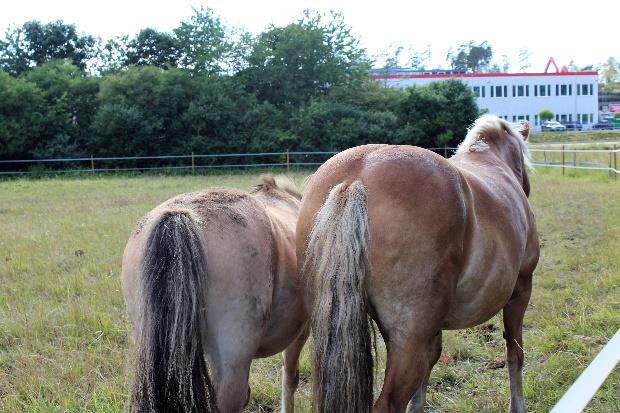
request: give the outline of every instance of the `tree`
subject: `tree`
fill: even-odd
[[[386,53],[386,57],[385,61],[384,68],[391,69],[400,67],[400,62],[402,53],[404,49],[402,45],[392,45],[391,50]]]
[[[399,140],[403,137],[399,132],[398,121],[396,113],[400,101],[404,96],[404,92],[394,89],[384,88],[371,81],[358,81],[345,85],[332,88],[327,95],[312,99],[308,106],[294,115],[291,128],[294,135],[298,138],[297,145],[294,149],[309,150],[339,151],[354,146],[370,143],[405,143]]]
[[[0,68],[11,75],[16,76],[27,71],[30,67],[29,51],[28,49],[29,45],[25,37],[24,30],[20,27],[10,28],[6,30],[4,39],[0,41]]]
[[[104,44],[98,43],[95,62],[93,66],[94,72],[98,74],[104,74],[117,71],[126,66],[127,62],[127,58],[129,38],[126,35],[109,39]]]
[[[215,16],[212,10],[208,8],[201,7],[197,9],[194,7],[194,14],[189,20],[182,22],[180,26],[174,29],[174,33],[176,37],[180,54],[179,65],[181,67],[189,69],[196,73],[205,74],[219,73],[223,68],[223,61],[227,55],[231,52],[232,44],[227,40],[226,31],[219,18]]]
[[[422,71],[426,69],[426,64],[430,61],[432,54],[432,50],[430,45],[427,45],[425,50],[421,51],[415,50],[410,50],[410,64],[411,68],[415,70]]]
[[[467,54],[465,50],[458,49],[455,53],[451,48],[447,54],[446,58],[452,70],[463,72],[467,72]]]
[[[569,63],[568,67],[569,71],[574,72],[579,71],[579,67],[576,64],[574,60],[571,60]]]
[[[255,93],[260,101],[267,101],[279,107],[300,105],[306,103],[311,97],[325,94],[331,87],[346,83],[351,80],[367,77],[367,71],[369,64],[363,49],[359,48],[358,41],[351,33],[350,29],[339,14],[332,13],[329,21],[325,22],[324,17],[319,14],[306,11],[300,20],[284,27],[272,27],[266,32],[260,34],[253,44],[252,51],[248,57],[247,67],[238,74],[248,91]]]
[[[609,84],[620,81],[620,65],[614,57],[609,57],[609,59],[602,65],[601,70],[601,79],[603,83]]]
[[[447,59],[454,70],[465,71],[469,71],[474,73],[481,72],[488,70],[492,55],[492,49],[486,41],[476,45],[472,40],[470,42],[461,44],[456,53],[451,50],[448,52]]]
[[[196,89],[188,72],[174,68],[166,70],[152,66],[135,66],[116,74],[108,75],[101,80],[100,91],[97,97],[98,110],[93,120],[89,148],[94,153],[100,155],[157,155],[178,153],[189,133],[188,126],[183,120],[183,114],[187,111]]]
[[[84,152],[90,126],[97,108],[96,97],[99,90],[99,82],[98,78],[86,76],[84,72],[67,61],[55,61],[35,67],[25,75],[26,80],[38,86],[41,91],[44,102],[44,111],[41,120],[42,129],[39,135],[37,144],[33,151],[32,155],[38,158],[77,156],[88,154]]]
[[[151,28],[141,30],[137,36],[128,43],[125,65],[153,66],[165,69],[178,66],[181,55],[178,42],[176,38],[168,33],[160,32]]]
[[[503,56],[502,54],[502,69],[503,73],[508,73],[510,68],[510,60],[508,56],[509,55],[504,54]]]
[[[539,116],[542,122],[543,121],[548,121],[553,119],[554,115],[552,111],[548,109],[544,109],[539,112]]]
[[[526,49],[520,49],[518,58],[519,64],[519,69],[520,73],[525,71],[531,67],[530,59],[531,53]]]
[[[74,25],[64,23],[59,19],[58,21],[45,24],[38,21],[28,21],[20,27],[7,30],[4,41],[0,41],[0,61],[3,69],[12,74],[17,75],[25,72],[31,68],[57,59],[67,59],[81,70],[85,69],[89,60],[94,57],[96,40],[93,36],[78,34]]]
[[[407,137],[408,143],[426,147],[454,146],[460,142],[465,135],[468,127],[473,123],[478,116],[478,109],[471,89],[461,81],[455,80],[446,80],[448,81],[435,82],[423,87],[413,87],[407,89],[407,97],[400,102],[399,117],[403,135]]]
[[[27,159],[32,157],[32,153],[39,141],[39,136],[44,128],[42,119],[45,115],[45,106],[41,90],[34,84],[22,78],[16,78],[0,70],[0,159]]]

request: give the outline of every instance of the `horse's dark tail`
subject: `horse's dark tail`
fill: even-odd
[[[370,412],[373,400],[373,370],[372,343],[368,318],[368,307],[364,282],[369,270],[368,257],[368,218],[366,189],[359,180],[348,186],[343,183],[333,188],[317,216],[308,240],[305,259],[302,269],[304,277],[311,277],[308,281],[316,293],[312,317],[312,331],[314,343],[312,351],[313,374],[313,407],[316,412],[330,412],[349,413]]]
[[[139,313],[136,327],[137,351],[137,366],[132,392],[132,413],[216,411],[215,395],[209,376],[205,358],[202,337],[205,306],[206,260],[203,238],[189,210],[172,210],[164,213],[153,226],[145,247],[143,264],[139,279]]]

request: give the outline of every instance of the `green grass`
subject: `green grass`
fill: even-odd
[[[128,322],[120,289],[120,262],[123,248],[138,218],[160,202],[179,193],[218,185],[247,189],[255,183],[257,172],[198,176],[107,176],[0,180],[0,412],[127,412],[132,364]],[[603,173],[572,171],[562,178],[561,171],[540,168],[532,177],[532,200],[537,216],[543,247],[530,306],[525,319],[525,392],[529,411],[547,412],[620,326],[620,183]],[[509,399],[506,368],[490,369],[487,363],[503,359],[502,319],[496,316],[482,327],[444,334],[444,354],[432,373],[428,401],[430,412],[507,411]],[[280,356],[254,361],[251,376],[252,398],[246,411],[272,411],[278,407]],[[589,411],[620,412],[620,373],[618,367],[590,404]],[[301,411],[310,411],[309,361],[307,348],[301,360],[301,383],[296,402]],[[378,383],[379,389],[384,361],[384,346],[379,342]],[[307,173],[293,173],[294,180],[300,184]]]
[[[533,143],[560,142],[564,142],[568,143],[575,142],[612,141],[616,141],[620,140],[620,130],[615,130],[611,131],[607,130],[593,130],[591,131],[555,131],[535,132],[531,134],[530,141]]]

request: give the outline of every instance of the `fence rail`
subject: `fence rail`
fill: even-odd
[[[192,170],[226,168],[252,168],[259,167],[268,168],[279,167],[316,166],[321,164],[329,157],[337,153],[326,151],[288,151],[286,152],[272,152],[225,154],[204,154],[115,157],[90,157],[8,160],[0,160],[0,175],[26,175],[36,173],[69,173],[147,171],[160,170]],[[567,149],[565,144],[541,144],[529,146],[533,165],[539,167],[549,167],[562,168],[563,172],[567,169],[577,169],[606,171],[616,176],[620,173],[617,162],[618,152],[614,143],[614,149]],[[447,157],[457,149],[450,147],[428,149]]]
[[[607,344],[603,348],[553,408],[550,413],[577,413],[582,411],[586,406],[599,388],[611,373],[620,360],[620,331],[619,329]]]
[[[617,161],[619,150],[614,143],[613,149],[567,149],[565,144],[556,149],[558,145],[542,148],[544,145],[530,146],[529,150],[532,158],[532,165],[537,166],[562,168],[564,175],[566,169],[574,169],[591,170],[608,171],[610,175],[617,176],[620,172]]]

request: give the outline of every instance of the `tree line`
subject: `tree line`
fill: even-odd
[[[265,32],[255,35],[226,28],[212,10],[200,8],[170,33],[145,28],[134,36],[113,39],[103,44],[93,36],[79,33],[74,26],[61,21],[46,23],[31,21],[8,30],[0,43],[0,159],[16,159],[91,156],[138,156],[283,151],[287,150],[336,151],[367,143],[405,143],[429,147],[458,144],[479,112],[469,87],[455,80],[401,90],[383,89],[367,77],[371,61],[339,14],[323,15],[307,11],[296,21],[284,26],[271,26]]]

